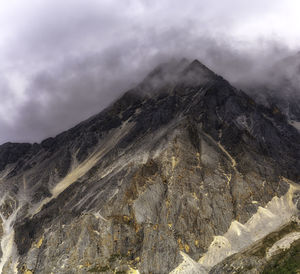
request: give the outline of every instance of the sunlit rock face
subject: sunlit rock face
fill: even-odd
[[[300,134],[283,117],[269,108],[256,104],[254,100],[237,90],[221,77],[215,74],[197,60],[189,64],[185,61],[164,65],[156,69],[136,88],[127,92],[106,110],[58,136],[44,140],[41,144],[5,144],[0,147],[0,171],[1,253],[0,270],[4,273],[80,273],[94,272],[113,273],[206,273],[229,256],[241,251],[287,223],[298,214],[300,205],[298,187],[300,175]],[[225,248],[213,249],[216,244]]]

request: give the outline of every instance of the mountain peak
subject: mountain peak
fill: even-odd
[[[242,92],[238,93],[236,89],[198,61],[181,65],[174,63],[163,64],[136,88],[129,91],[104,111],[71,129],[36,146],[28,144],[7,144],[0,147],[0,273],[20,273],[32,269],[37,273],[84,273],[101,271],[124,272],[134,269],[138,273],[172,273],[176,272],[197,273],[208,271],[232,252],[239,252],[243,269],[249,266],[243,249],[253,250],[253,240],[265,243],[265,237],[285,226],[285,231],[294,232],[295,224],[290,223],[299,213],[300,199],[296,183],[300,177],[300,140],[298,132],[271,109],[261,107]],[[258,264],[255,257],[250,257],[254,270],[268,260],[262,257]],[[258,229],[265,223],[269,224],[267,229],[257,234]],[[218,267],[210,273],[225,273]],[[134,92],[148,96],[135,96]],[[241,232],[241,237],[234,236]],[[221,246],[225,240],[228,244]]]
[[[194,71],[198,73],[200,72],[203,73],[207,73],[214,74],[214,75],[216,74],[212,71],[197,59],[196,59],[190,63],[186,68],[185,71]]]
[[[196,59],[190,63],[187,59],[183,59],[179,60],[172,60],[169,62],[163,63],[159,65],[153,70],[149,73],[142,83],[141,82],[140,88],[145,91],[146,89],[146,93],[156,91],[154,90],[160,89],[168,85],[175,85],[179,83],[187,85],[200,85],[205,83],[215,78],[216,74],[198,60]]]
[[[181,74],[181,82],[185,83],[186,84],[194,86],[195,85],[201,85],[206,83],[209,81],[214,80],[217,75],[207,67],[198,60],[196,58],[195,60],[185,67]]]
[[[200,66],[198,65],[203,66],[203,64],[197,59],[196,59],[192,61],[191,65]]]

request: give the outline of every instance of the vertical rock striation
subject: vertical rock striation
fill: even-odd
[[[5,144],[0,147],[0,159],[1,227],[1,268],[3,273],[85,273],[89,272],[120,273],[135,271],[141,273],[178,273],[182,271],[193,273],[207,272],[213,265],[234,253],[246,248],[287,222],[299,211],[297,191],[300,174],[300,136],[298,131],[286,121],[282,115],[274,114],[272,110],[256,103],[247,95],[231,86],[228,82],[196,60],[189,64],[185,61],[162,65],[149,74],[141,84],[126,93],[107,109],[54,138],[45,139],[41,144]],[[215,252],[215,245],[225,246]],[[267,230],[259,232],[268,224]]]

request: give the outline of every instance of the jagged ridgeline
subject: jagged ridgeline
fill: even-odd
[[[71,129],[37,144],[19,144],[7,143],[0,146],[0,226],[1,250],[0,272],[7,273],[206,273],[236,273],[265,272],[290,266],[294,272],[299,266],[299,246],[300,236],[298,218],[300,206],[300,135],[296,128],[291,125],[284,114],[276,109],[257,104],[252,98],[234,87],[196,60],[191,63],[184,60],[160,65],[153,71],[135,88],[129,91],[105,110]]]

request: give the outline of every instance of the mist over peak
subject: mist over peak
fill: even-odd
[[[299,256],[294,256],[300,249],[300,53],[299,11],[300,0],[221,0],[163,0],[63,0],[11,0],[0,2],[0,256],[0,273],[150,273],[173,274],[244,273],[297,272],[300,268]]]
[[[0,93],[2,101],[0,105],[0,142],[10,141],[39,141],[48,136],[52,136],[100,111],[121,95],[124,91],[134,87],[159,64],[168,62],[173,59],[180,60],[184,58],[191,60],[197,59],[217,74],[222,76],[233,84],[240,87],[258,83],[273,82],[278,78],[274,70],[276,63],[299,52],[300,38],[294,27],[298,19],[297,8],[299,4],[294,1],[255,1],[248,4],[232,0],[206,2],[193,0],[187,4],[176,1],[167,1],[163,3],[144,1],[105,2],[91,1],[87,3],[81,0],[60,2],[47,0],[42,6],[30,0],[25,4],[17,0],[0,4],[1,31],[0,44]],[[292,69],[288,74],[292,80],[292,86],[297,86],[297,78]],[[285,65],[281,65],[278,70],[284,70]],[[175,64],[174,70],[175,75],[177,68]]]

